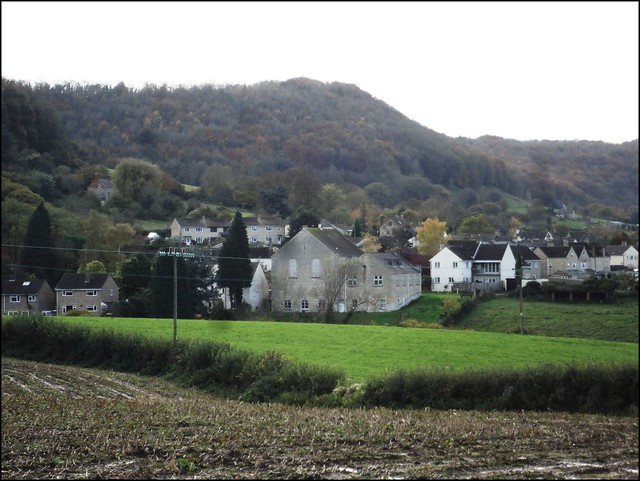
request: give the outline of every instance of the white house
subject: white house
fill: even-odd
[[[462,246],[450,245],[452,246],[446,246],[431,258],[430,264],[433,292],[451,292],[456,283],[472,283],[472,274],[473,256],[475,249],[466,245]]]
[[[610,259],[610,266],[625,266],[632,270],[638,268],[638,251],[634,246],[626,245],[609,245],[605,247],[605,253]]]
[[[508,290],[516,287],[516,264],[518,257],[522,257],[522,279],[539,279],[541,275],[541,262],[539,257],[527,247],[500,243],[480,243],[446,246],[431,259],[430,263],[431,267],[432,291],[439,292],[474,291],[478,290],[485,291]]]

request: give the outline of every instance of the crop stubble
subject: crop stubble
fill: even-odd
[[[276,404],[252,404],[218,398],[152,378],[114,372],[38,363],[2,358],[2,479],[164,478],[181,479],[355,479],[359,478],[532,479],[638,479],[638,418],[556,413],[361,409],[355,410],[288,407]]]

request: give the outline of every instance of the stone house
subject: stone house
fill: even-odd
[[[95,316],[101,316],[107,312],[110,306],[118,302],[119,298],[119,294],[118,287],[111,275],[106,273],[84,272],[86,273],[65,273],[59,281],[55,288],[56,302],[58,314],[62,315],[74,309],[80,309],[85,310]]]
[[[366,254],[350,240],[335,229],[309,228],[305,227],[272,256],[272,310],[278,312],[320,312],[326,309],[327,303],[332,303],[335,312],[344,312],[348,310],[381,311],[396,310],[421,296],[421,270],[397,254],[388,253]]]
[[[55,298],[54,291],[49,284],[47,280],[39,279],[27,279],[22,281],[18,281],[13,278],[2,281],[2,314],[32,313],[33,314],[46,312],[47,313],[55,310]]]

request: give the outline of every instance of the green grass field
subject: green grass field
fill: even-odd
[[[638,299],[634,297],[627,297],[610,304],[546,302],[523,300],[522,307],[523,326],[528,334],[535,335],[629,342],[638,342]],[[519,297],[512,295],[510,296],[500,296],[480,303],[461,321],[454,326],[459,329],[472,329],[477,331],[500,332],[504,333],[519,332],[520,308]]]
[[[178,339],[183,340],[204,340],[228,343],[237,348],[258,353],[275,351],[294,361],[338,368],[344,371],[350,380],[359,382],[404,368],[442,368],[456,370],[526,367],[543,363],[638,363],[638,344],[629,343],[481,332],[441,329],[420,329],[374,326],[246,321],[178,320]],[[67,317],[65,322],[166,339],[173,338],[173,319],[90,318]]]

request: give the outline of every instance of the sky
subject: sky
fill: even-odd
[[[353,84],[422,125],[449,136],[476,138],[486,134],[519,140],[596,140],[619,143],[637,139],[639,111],[639,2],[185,2],[2,2],[1,64],[2,78],[51,85],[69,82],[142,87],[148,84],[174,86],[251,84],[302,77],[321,81]]]

